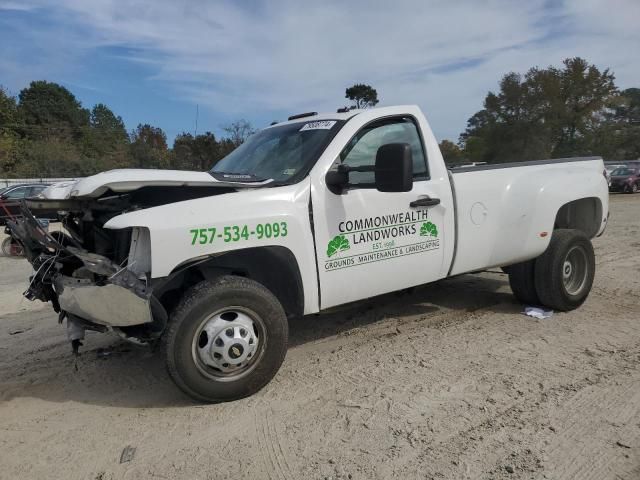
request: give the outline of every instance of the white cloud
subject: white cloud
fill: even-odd
[[[33,6],[28,4],[24,3],[9,1],[0,1],[0,10],[17,11],[29,11],[33,9]]]
[[[640,36],[635,23],[640,16],[640,3],[635,0],[602,1],[584,0],[514,2],[510,0],[466,1],[328,1],[317,3],[295,1],[229,2],[154,0],[133,0],[126,5],[115,0],[40,0],[32,4],[54,12],[54,21],[69,27],[54,43],[66,42],[65,61],[81,63],[83,56],[102,46],[125,46],[127,59],[147,63],[155,72],[153,80],[169,87],[176,95],[220,112],[251,117],[253,111],[268,112],[331,109],[344,104],[344,87],[356,82],[367,82],[378,88],[383,104],[417,103],[425,109],[439,137],[457,138],[468,117],[479,108],[487,90],[496,88],[499,78],[510,70],[525,71],[533,65],[559,64],[564,57],[580,55],[602,67],[611,66],[623,87],[632,86],[640,74],[640,66],[634,56],[640,45]]]

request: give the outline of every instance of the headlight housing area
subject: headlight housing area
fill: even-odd
[[[132,227],[131,240],[127,265],[128,269],[137,274],[142,275],[150,274],[152,266],[151,263],[151,242],[149,229],[145,227]]]

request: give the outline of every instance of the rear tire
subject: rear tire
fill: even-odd
[[[510,286],[515,297],[522,303],[528,305],[539,305],[540,301],[537,294],[535,286],[535,259],[508,266],[508,273]]]
[[[164,338],[164,348],[169,374],[179,388],[194,399],[205,402],[215,402],[236,400],[256,393],[272,379],[280,368],[287,351],[288,325],[285,313],[277,298],[261,284],[246,278],[234,276],[222,276],[215,280],[201,282],[186,293],[175,310]]]
[[[581,231],[570,229],[559,229],[554,231],[548,249],[535,261],[535,285],[538,296],[543,305],[561,311],[570,311],[580,306],[589,295],[595,275],[595,256],[590,239]]]

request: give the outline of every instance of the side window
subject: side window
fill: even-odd
[[[340,159],[343,164],[350,166],[374,166],[378,148],[383,145],[391,143],[407,143],[411,146],[413,162],[413,175],[415,180],[428,178],[427,165],[421,140],[415,124],[410,118],[396,118],[374,123],[365,127],[353,138],[340,154]],[[372,184],[374,180],[374,172],[350,172],[349,177],[349,182],[354,185],[361,184]]]
[[[43,185],[41,186],[37,186],[31,187],[31,188],[27,196],[28,197],[32,197],[37,195],[43,191],[46,187],[47,186]]]
[[[8,199],[19,199],[24,198],[27,192],[27,187],[21,187],[13,189],[5,194]]]

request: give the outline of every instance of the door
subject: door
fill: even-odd
[[[321,296],[321,309],[433,281],[446,276],[442,244],[445,209],[440,205],[410,205],[418,200],[439,199],[444,187],[449,188],[448,183],[430,181],[424,145],[415,119],[406,115],[376,121],[362,127],[345,146],[336,161],[349,166],[374,166],[378,147],[391,143],[409,143],[412,151],[414,184],[411,191],[399,193],[380,192],[373,188],[374,172],[349,172],[349,189],[340,194],[334,194],[325,187],[312,189],[312,203]]]

